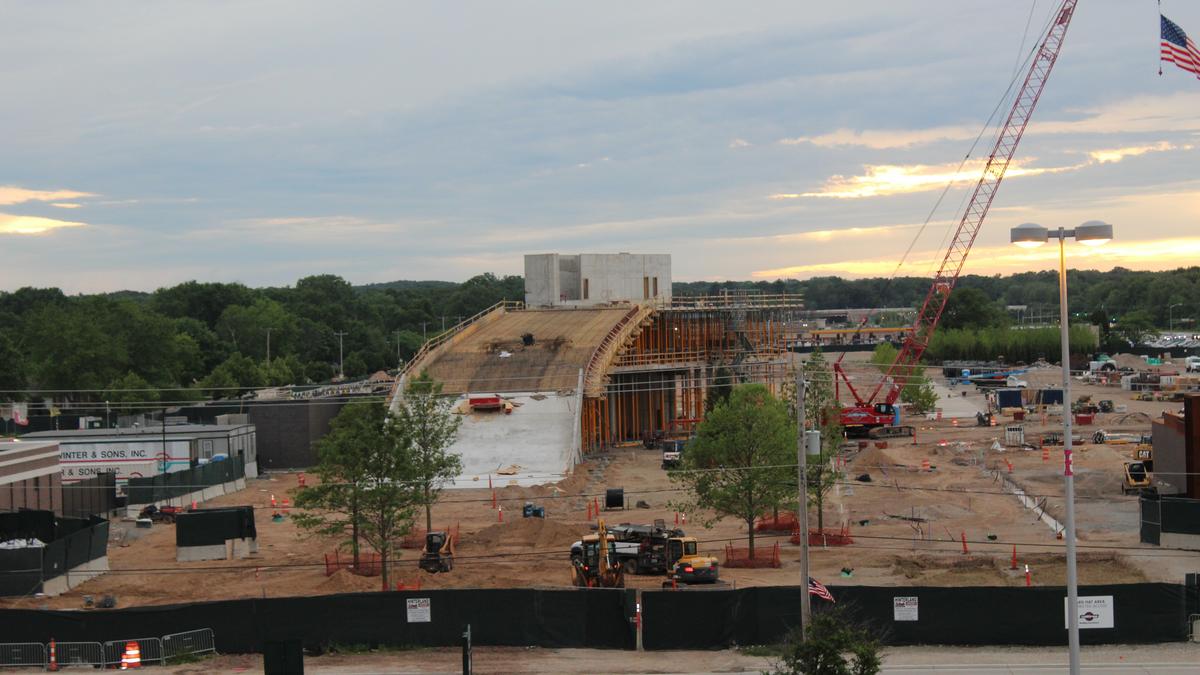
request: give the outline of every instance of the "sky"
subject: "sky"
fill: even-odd
[[[551,1],[347,2],[240,0],[193,2],[25,2],[7,3],[0,33],[0,289],[57,286],[70,293],[152,289],[193,279],[285,286],[306,275],[332,273],[358,284],[403,279],[463,280],[481,273],[521,274],[525,252],[670,252],[675,280],[931,275],[995,134],[987,125],[1025,56],[1038,43],[1057,1],[855,0],[840,3],[680,1],[593,3]],[[1153,2],[1081,0],[1057,65],[964,270],[989,275],[1054,267],[1056,251],[1008,246],[1008,229],[1029,220],[1054,228],[1099,218],[1114,224],[1115,240],[1104,248],[1070,247],[1071,267],[1167,269],[1200,262],[1200,79],[1166,63],[1158,76],[1158,14]],[[1163,13],[1200,39],[1200,3],[1165,0]]]

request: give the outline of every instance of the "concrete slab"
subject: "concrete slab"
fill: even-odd
[[[970,418],[974,420],[976,414],[986,410],[986,403],[982,393],[978,391],[976,387],[959,385],[954,388],[948,388],[941,380],[933,380],[932,383],[935,391],[938,395],[938,406],[942,411],[943,418]]]
[[[517,405],[511,414],[500,412],[483,412],[464,415],[457,439],[450,451],[461,454],[464,472],[449,488],[486,487],[489,473],[495,486],[515,484],[525,486],[552,483],[562,479],[573,465],[572,452],[574,438],[576,394],[572,392],[530,392],[504,396]],[[516,467],[516,474],[503,475],[497,472],[507,467]]]

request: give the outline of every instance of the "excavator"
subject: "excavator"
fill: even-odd
[[[572,585],[577,587],[594,588],[621,588],[625,587],[624,576],[624,568],[616,553],[616,537],[608,533],[603,520],[599,520],[596,533],[585,535],[581,541],[581,555],[572,557]]]
[[[841,365],[845,352],[834,362],[835,400],[839,399],[843,383],[855,401],[841,409],[841,421],[847,435],[885,437],[911,435],[912,427],[901,427],[897,400],[931,340],[947,302],[1040,98],[1060,52],[1078,0],[1062,0],[1052,22],[1037,48],[1003,125],[998,133],[986,162],[913,325],[907,332],[896,357],[872,392],[864,397],[854,387]],[[866,314],[858,328],[863,328],[870,317]]]
[[[664,589],[679,584],[716,584],[719,578],[719,567],[717,558],[700,554],[698,550],[698,542],[696,537],[673,537],[668,540],[667,550],[668,568],[668,579],[663,584]]]

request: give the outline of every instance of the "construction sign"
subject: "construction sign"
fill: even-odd
[[[1091,628],[1114,628],[1114,607],[1113,596],[1088,596],[1078,597],[1078,610],[1079,616],[1078,623],[1080,629]],[[1069,629],[1069,599],[1064,597],[1064,619]]]

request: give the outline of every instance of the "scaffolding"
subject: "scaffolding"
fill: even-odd
[[[611,445],[690,436],[703,419],[709,390],[719,377],[727,380],[721,384],[764,383],[775,393],[790,373],[789,344],[795,336],[784,328],[804,310],[800,295],[771,295],[742,292],[716,296],[678,297],[670,305],[657,306],[609,363],[603,375],[604,391],[599,395],[590,395],[584,400],[582,437],[585,450],[593,451]]]

